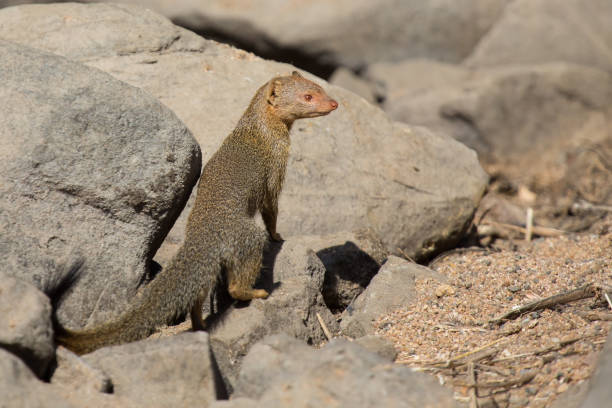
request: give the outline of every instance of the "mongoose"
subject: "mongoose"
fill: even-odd
[[[329,113],[338,107],[338,103],[329,97],[320,86],[304,78],[296,71],[289,76],[274,77],[258,90],[237,125],[203,169],[194,206],[188,218],[185,241],[168,266],[145,288],[143,293],[117,320],[81,331],[74,331],[58,327],[57,341],[78,354],[88,353],[100,347],[138,340],[150,335],[156,327],[168,323],[178,315],[189,310],[194,330],[204,329],[202,318],[202,305],[223,270],[227,274],[228,290],[233,299],[244,300],[268,297],[267,290],[252,288],[259,274],[264,246],[267,241],[266,232],[256,225],[255,216],[259,210],[271,240],[282,240],[276,229],[279,196],[284,180],[290,145],[290,128],[296,119],[318,117]]]

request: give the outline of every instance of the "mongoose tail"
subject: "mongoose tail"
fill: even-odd
[[[171,322],[179,315],[189,310],[191,306],[197,302],[203,291],[207,293],[210,286],[216,283],[214,277],[218,275],[212,262],[208,264],[209,273],[191,274],[181,262],[185,259],[177,254],[168,267],[158,274],[153,280],[118,319],[92,328],[79,331],[75,331],[62,327],[56,320],[54,326],[56,342],[80,355],[88,353],[102,347],[120,344],[139,340],[145,338],[154,332],[157,327]]]

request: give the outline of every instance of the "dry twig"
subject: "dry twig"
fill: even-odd
[[[609,296],[607,292],[604,291],[603,294],[608,304],[608,305],[612,311],[612,301],[611,301]]]
[[[328,341],[332,339],[332,337],[331,333],[327,327],[320,314],[317,311],[316,316]]]
[[[525,313],[552,307],[553,306],[567,303],[595,296],[597,293],[597,286],[591,283],[575,289],[535,301],[513,309],[505,313],[499,317],[489,321],[492,324],[501,324],[508,320],[513,319]]]
[[[410,257],[403,249],[398,247],[398,250],[404,257],[406,259],[413,263],[416,263],[415,260]]]
[[[529,207],[527,210],[526,217],[526,226],[525,239],[527,242],[531,241],[532,237],[533,229],[533,208]]]
[[[502,236],[506,235],[500,232],[499,229],[505,229],[522,233],[523,234],[527,234],[527,229],[523,227],[512,224],[503,223],[491,221],[487,221],[488,224],[483,224],[478,226],[478,231],[480,235],[487,235],[496,234]],[[533,226],[532,231],[533,235],[536,235],[546,237],[553,237],[562,235],[566,233],[565,231],[547,227]],[[483,228],[490,226],[494,228]]]
[[[469,387],[486,388],[508,388],[517,385],[522,385],[532,380],[536,376],[536,372],[531,372],[523,375],[517,378],[507,380],[495,381],[471,384],[460,381],[453,382],[454,385],[459,386]]]
[[[497,353],[497,349],[486,350],[495,345],[506,338],[500,338],[485,345],[465,353],[459,355],[448,360],[444,360],[427,363],[426,364],[431,366],[435,366],[439,368],[448,368],[457,367],[466,364],[470,362],[474,363],[483,359],[491,356]]]
[[[535,350],[525,353],[499,358],[491,361],[491,363],[495,363],[505,361],[513,360],[521,358],[526,357],[537,355],[541,355],[546,354],[553,351],[557,351],[566,346],[581,340],[599,336],[599,334],[593,334],[595,335],[579,336],[575,337],[561,341],[558,343],[551,346],[546,347]]]

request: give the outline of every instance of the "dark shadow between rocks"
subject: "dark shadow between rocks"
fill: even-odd
[[[322,294],[327,307],[333,312],[338,312],[344,310],[351,302],[356,297],[365,289],[373,277],[379,270],[381,263],[378,262],[367,253],[359,248],[355,243],[348,241],[343,244],[319,250],[316,254],[323,264],[326,270]]]
[[[296,47],[287,47],[282,45],[245,21],[221,20],[217,21],[200,16],[195,17],[189,18],[172,18],[173,23],[188,29],[205,38],[230,45],[253,53],[263,58],[291,64],[322,78],[328,80],[338,67],[337,63],[332,62],[332,58],[323,51],[315,55],[308,54]],[[240,29],[232,30],[227,27],[240,27]],[[235,36],[228,33],[240,33]]]

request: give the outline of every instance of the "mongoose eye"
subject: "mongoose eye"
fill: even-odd
[[[312,96],[313,95],[308,94],[304,95],[304,99],[309,102],[310,101],[312,100]]]

